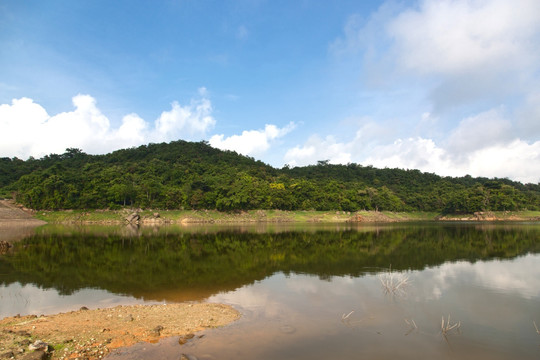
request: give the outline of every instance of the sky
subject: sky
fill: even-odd
[[[298,0],[114,0],[0,0],[0,157],[38,158],[51,153],[61,154],[68,148],[78,148],[90,154],[103,154],[122,148],[179,140],[208,141],[212,147],[232,150],[277,167],[310,165],[324,159],[334,164],[355,163],[383,168],[417,169],[443,176],[476,176],[506,178],[527,183],[540,183],[540,0],[420,0],[416,1]]]

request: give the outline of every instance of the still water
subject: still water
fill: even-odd
[[[166,339],[157,344],[142,344],[112,353],[110,359],[179,359],[182,353],[198,359],[431,359],[538,359],[540,355],[540,335],[535,328],[540,322],[540,224],[529,223],[465,224],[421,223],[417,224],[350,225],[265,225],[238,227],[208,227],[116,228],[93,227],[71,228],[48,226],[17,242],[9,253],[0,255],[0,317],[21,314],[46,314],[77,309],[84,305],[90,308],[106,307],[121,304],[202,301],[226,303],[235,306],[243,315],[239,321],[226,327],[207,331],[203,337],[179,346],[177,338]]]

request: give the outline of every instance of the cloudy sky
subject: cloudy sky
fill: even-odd
[[[245,154],[277,167],[308,165],[324,159],[336,164],[353,162],[378,167],[415,168],[440,175],[502,177],[533,183],[540,182],[540,0],[430,0],[408,1],[245,0],[227,1],[183,0],[137,1],[3,0],[0,4],[0,156],[25,158],[63,152],[68,147],[82,148],[86,153],[106,153],[116,149],[172,140],[209,141],[212,146]]]

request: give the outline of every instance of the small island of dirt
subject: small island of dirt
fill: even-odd
[[[112,308],[89,310],[85,308],[76,311],[48,316],[15,316],[0,320],[0,359],[31,359],[47,358],[54,359],[100,359],[116,348],[133,345],[140,342],[156,342],[165,337],[181,336],[180,343],[194,337],[194,333],[203,329],[224,326],[238,319],[239,312],[227,305],[202,303],[200,304],[178,304],[119,306]],[[46,350],[49,354],[34,354],[32,345],[39,340],[46,343]]]

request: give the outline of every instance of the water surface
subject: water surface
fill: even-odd
[[[536,224],[471,223],[463,224],[422,223],[413,224],[301,226],[297,225],[265,225],[237,227],[169,227],[149,229],[88,227],[80,228],[46,227],[18,242],[12,252],[0,256],[0,316],[34,313],[51,313],[76,309],[83,305],[92,308],[122,304],[190,301],[208,301],[232,304],[243,313],[242,319],[230,326],[210,331],[202,338],[181,346],[174,337],[154,345],[144,344],[117,352],[110,357],[119,359],[152,358],[177,359],[183,352],[201,359],[323,359],[331,358],[402,359],[434,358],[507,359],[513,358],[536,359],[540,356],[540,339],[532,322],[540,323],[540,226]],[[441,332],[441,318],[449,319],[451,325],[461,324],[445,334]],[[403,281],[397,290],[388,285],[391,276],[393,286]]]

